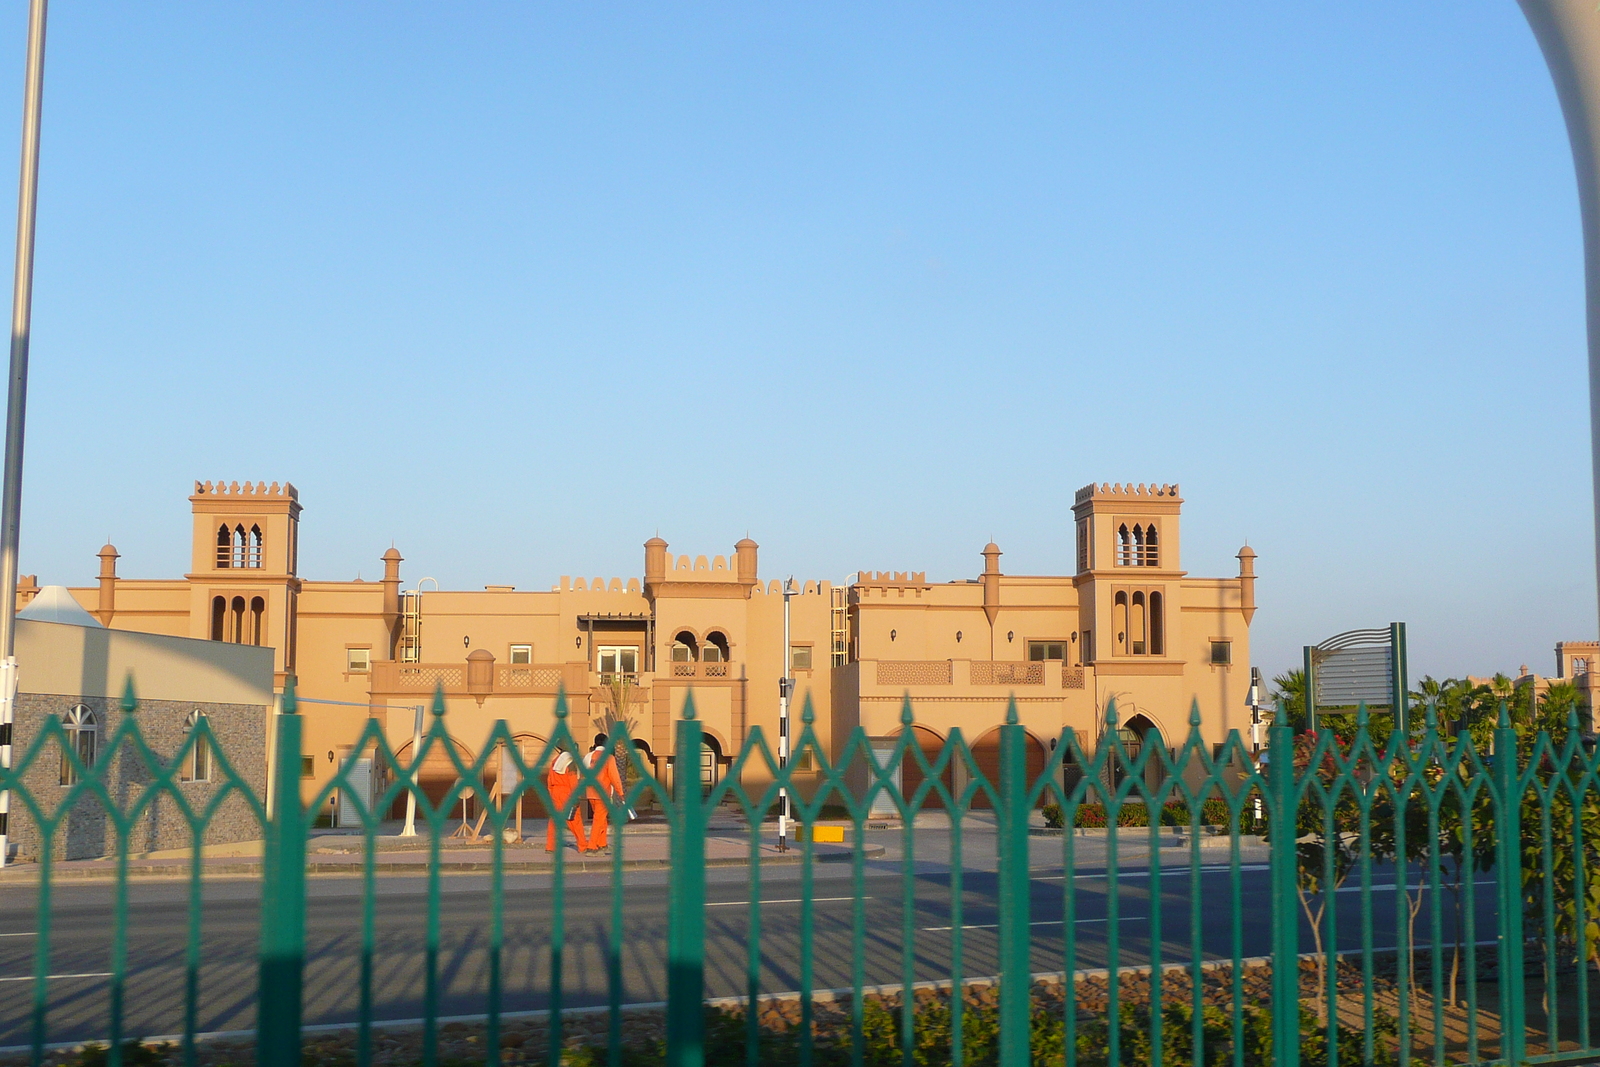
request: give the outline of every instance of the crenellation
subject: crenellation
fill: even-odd
[[[281,484],[275,480],[269,484],[263,481],[242,483],[238,482],[207,481],[203,482],[196,480],[194,492],[194,496],[240,497],[271,497],[298,500],[298,492],[292,484],[287,482]]]
[[[1179,494],[1179,486],[1175,483],[1101,483],[1098,487],[1092,483],[1077,490],[1075,494],[1075,503],[1103,497],[1121,497],[1176,498]]]

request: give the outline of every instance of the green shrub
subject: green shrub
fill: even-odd
[[[1235,1062],[1232,1016],[1220,1006],[1204,1006],[1201,1016],[1202,1055],[1195,1057],[1192,1007],[1175,1001],[1161,1007],[1161,1063],[1170,1065],[1216,1067]],[[1079,1017],[1074,1042],[1080,1067],[1145,1067],[1155,1061],[1156,1037],[1148,1007],[1124,1002],[1118,1013],[1119,1057],[1114,1065],[1109,1058],[1111,1027],[1106,1016]],[[918,999],[914,1012],[909,1060],[916,1067],[949,1067],[955,1038],[955,1013],[948,994]],[[862,1067],[901,1067],[904,1061],[899,1004],[872,999],[863,1004]],[[963,1062],[971,1067],[995,1067],[999,1057],[998,1013],[993,1004],[969,995],[964,1002],[960,1026]],[[744,1012],[706,1010],[705,1064],[709,1067],[744,1067],[748,1062],[748,1028]],[[1065,1061],[1066,1031],[1060,1007],[1036,1003],[1031,1017],[1031,1064],[1035,1067],[1057,1067]],[[1270,1067],[1272,1060],[1271,1010],[1247,1005],[1243,1011],[1243,1039],[1237,1060],[1245,1067]],[[854,1057],[849,1024],[817,1024],[811,1060],[815,1067],[849,1067]],[[801,1035],[798,1027],[759,1030],[757,1060],[763,1067],[799,1067]],[[1301,1058],[1302,1067],[1328,1067],[1328,1033],[1311,1010],[1301,1007]],[[1394,1067],[1398,1029],[1393,1017],[1378,1009],[1374,1016],[1374,1067]],[[660,1067],[666,1061],[663,1041],[624,1050],[622,1067]],[[1363,1036],[1359,1031],[1339,1029],[1338,1063],[1363,1063]],[[564,1067],[603,1067],[608,1058],[603,1048],[587,1047],[568,1051],[563,1057]]]
[[[1105,804],[1087,803],[1078,806],[1074,812],[1074,827],[1103,828],[1109,826]],[[1124,802],[1118,810],[1117,823],[1118,827],[1149,827],[1149,808],[1140,802]],[[1170,801],[1160,809],[1159,825],[1178,827],[1191,825],[1191,813],[1189,805],[1182,801]],[[1201,802],[1200,821],[1202,825],[1228,825],[1230,821],[1229,810],[1225,802],[1219,798],[1209,798]]]

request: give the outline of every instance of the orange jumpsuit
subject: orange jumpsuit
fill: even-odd
[[[607,848],[609,819],[607,801],[612,798],[619,800],[626,794],[616,767],[616,762],[602,749],[593,749],[585,756],[585,765],[596,771],[599,789],[592,787],[588,790],[588,798],[591,803],[591,824],[588,844],[590,849]]]
[[[565,808],[578,784],[578,772],[574,761],[568,761],[565,771],[557,772],[553,762],[546,779],[552,806],[547,826],[546,852],[555,852],[557,820],[561,811]],[[589,847],[581,818],[581,802],[573,807],[568,826],[580,852],[587,851]]]

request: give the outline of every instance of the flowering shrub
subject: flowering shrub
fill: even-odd
[[[1087,803],[1078,806],[1074,813],[1073,826],[1080,828],[1104,828],[1109,825],[1105,805],[1097,803]],[[1147,806],[1140,801],[1124,802],[1118,813],[1117,822],[1118,827],[1149,827],[1149,812]],[[1182,801],[1170,801],[1161,808],[1158,825],[1169,826],[1190,826],[1192,821],[1189,805]],[[1226,804],[1219,798],[1210,798],[1202,801],[1199,822],[1204,825],[1228,825],[1229,812]],[[1047,826],[1054,828],[1065,826],[1065,813],[1059,804],[1052,802],[1043,806],[1041,810]]]

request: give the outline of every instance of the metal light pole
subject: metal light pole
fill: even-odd
[[[792,675],[792,654],[790,620],[790,599],[800,591],[792,576],[785,580],[783,589],[784,621],[784,673],[780,681],[780,706],[778,752],[780,775],[788,766],[790,726],[790,704],[795,684]],[[778,842],[778,851],[788,851],[787,834],[790,817],[790,802],[787,787],[780,789],[779,797],[780,803]]]
[[[15,655],[15,605],[18,574],[21,487],[30,331],[41,104],[47,0],[31,0],[26,61],[17,236],[14,272],[13,313],[4,460],[3,486],[0,490],[0,765],[10,767],[14,703],[18,682]],[[0,793],[0,866],[4,866],[8,857],[9,792]]]
[[[1551,72],[1565,121],[1575,165],[1584,242],[1585,259],[1592,479],[1596,490],[1596,565],[1600,571],[1600,14],[1593,0],[1518,0]]]

